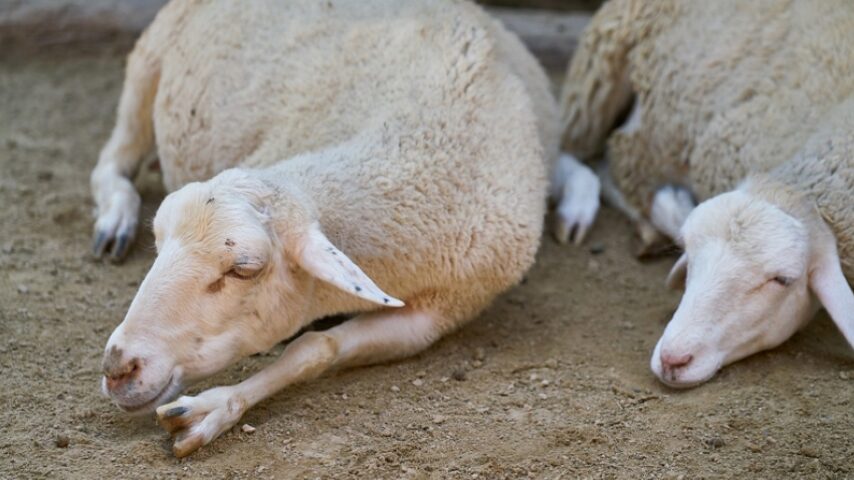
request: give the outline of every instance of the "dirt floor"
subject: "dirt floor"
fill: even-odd
[[[672,391],[657,382],[647,367],[650,352],[679,298],[662,287],[672,258],[643,264],[632,258],[633,240],[628,222],[606,208],[584,249],[560,246],[545,237],[538,262],[525,283],[503,296],[483,316],[415,358],[394,364],[345,371],[281,393],[250,411],[242,421],[258,428],[252,435],[235,429],[181,462],[172,456],[168,438],[151,417],[128,418],[98,392],[99,364],[106,338],[121,319],[154,256],[147,231],[124,265],[97,262],[89,256],[91,224],[88,176],[111,125],[122,79],[122,55],[100,49],[0,58],[0,378],[0,478],[553,478],[729,478],[746,475],[757,478],[854,478],[854,354],[824,314],[782,347],[727,368],[710,383],[689,391]],[[236,382],[274,359],[280,347],[269,354],[252,357],[190,391]],[[155,174],[147,171],[139,183],[145,200],[143,219],[149,221],[162,195]],[[593,244],[605,251],[591,254]]]

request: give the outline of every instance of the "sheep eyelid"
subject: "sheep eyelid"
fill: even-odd
[[[223,273],[223,279],[224,277],[228,277],[235,278],[241,280],[247,280],[253,277],[245,275],[242,275],[239,273],[233,268]]]
[[[794,279],[793,278],[781,275],[777,275],[769,280],[769,282],[773,282],[778,284],[784,287],[790,286],[794,281]]]
[[[226,277],[234,278],[240,280],[247,280],[253,278],[250,276],[241,275],[233,268],[232,268],[221,275],[217,280],[213,282],[208,285],[207,290],[210,293],[216,293],[222,290],[225,285],[225,281]]]

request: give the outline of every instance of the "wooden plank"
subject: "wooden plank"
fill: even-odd
[[[56,45],[106,43],[122,38],[128,39],[136,36],[152,19],[165,0],[29,0],[17,2],[0,2],[0,41],[12,45],[36,48]],[[552,71],[564,69],[567,61],[576,47],[579,36],[590,17],[588,13],[575,13],[525,9],[488,7],[487,10],[498,18],[512,31],[516,32],[547,69]]]
[[[565,13],[549,11],[526,9],[488,8],[489,12],[500,20],[510,30],[516,33],[548,71],[564,70],[575,49],[582,32],[590,20],[591,15],[587,13]]]

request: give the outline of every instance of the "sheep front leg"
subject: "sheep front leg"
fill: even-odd
[[[277,361],[248,379],[236,385],[210,389],[194,397],[185,396],[158,408],[156,413],[161,426],[175,437],[173,452],[178,457],[184,457],[211,441],[237,423],[244,413],[251,407],[289,385],[313,379],[332,368],[365,365],[409,356],[429,346],[440,334],[438,316],[424,311],[407,308],[361,315],[327,331],[305,333],[289,345]]]
[[[139,46],[129,55],[125,81],[118,108],[116,124],[108,141],[101,151],[98,162],[90,177],[91,187],[96,206],[96,216],[93,249],[94,254],[100,258],[111,245],[110,256],[115,260],[123,257],[135,236],[140,206],[140,197],[135,188],[132,181],[144,156],[150,151],[154,143],[152,111],[159,75],[157,65]]]
[[[552,179],[553,198],[559,199],[556,214],[557,218],[554,229],[555,238],[561,243],[571,242],[577,245],[581,244],[594,221],[600,205],[600,191],[601,187],[599,179],[591,169],[570,155],[565,153],[560,155]]]

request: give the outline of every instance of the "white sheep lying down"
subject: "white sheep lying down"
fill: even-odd
[[[156,411],[161,425],[175,435],[174,454],[184,457],[234,425],[247,409],[286,386],[318,376],[330,368],[379,362],[414,354],[483,310],[496,295],[517,283],[533,261],[539,243],[545,206],[547,158],[557,153],[558,115],[544,74],[519,41],[472,3],[393,0],[196,2],[174,0],[162,10],[131,52],[116,125],[91,178],[98,209],[96,250],[110,244],[119,256],[134,235],[139,201],[129,178],[156,139],[165,185],[170,191],[152,223],[158,255],[122,322],[109,338],[105,353],[103,388],[124,411]],[[269,349],[318,318],[346,312],[363,313],[327,331],[305,333],[288,345],[278,361],[241,383],[174,399],[189,383],[211,375],[246,355]]]
[[[849,1],[770,0],[758,2],[720,0],[715,2],[615,0],[606,3],[591,22],[570,65],[560,100],[565,130],[563,149],[586,160],[604,151],[609,165],[603,190],[638,223],[643,237],[649,241],[656,230],[685,247],[668,280],[671,285],[687,284],[683,299],[652,354],[651,369],[666,384],[684,388],[709,380],[722,366],[783,342],[815,314],[818,299],[850,343],[854,346],[854,296],[848,283],[854,278],[854,5]],[[628,118],[616,131],[612,130],[623,114]],[[692,196],[705,201],[695,209]]]

